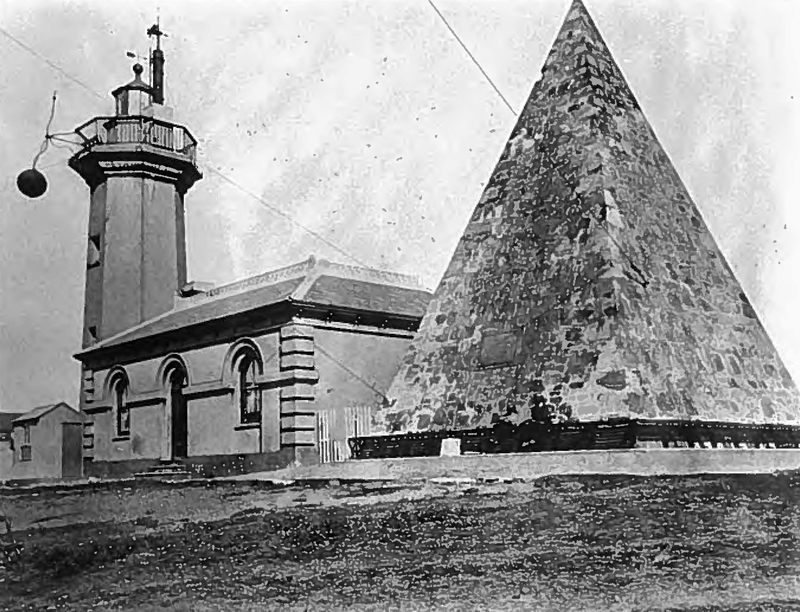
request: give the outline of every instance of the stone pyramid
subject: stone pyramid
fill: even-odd
[[[373,413],[379,431],[390,432],[486,426],[500,419],[516,422],[532,418],[595,420],[613,416],[793,423],[800,421],[800,405],[793,381],[640,108],[582,2],[574,1],[528,100],[450,262],[388,394],[388,402]]]

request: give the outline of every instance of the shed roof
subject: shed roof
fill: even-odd
[[[13,425],[18,425],[38,420],[47,414],[59,407],[64,407],[75,414],[78,417],[82,419],[81,413],[75,410],[65,402],[57,402],[59,403],[45,405],[37,407],[26,413],[17,416],[13,421]]]

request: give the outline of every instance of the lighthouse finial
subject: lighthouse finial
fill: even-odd
[[[160,28],[160,16],[154,25],[147,30],[147,35],[150,37],[156,36],[156,48],[152,50],[150,59],[151,65],[151,76],[152,102],[160,105],[164,103],[164,54],[160,47],[161,37],[168,37]]]

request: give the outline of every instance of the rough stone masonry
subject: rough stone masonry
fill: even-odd
[[[783,363],[652,130],[582,2],[575,0],[508,142],[465,231],[388,394],[389,401],[374,411],[376,431],[393,432],[485,426],[501,420],[519,422],[535,416],[592,420],[613,416],[796,423],[800,417],[797,391]]]

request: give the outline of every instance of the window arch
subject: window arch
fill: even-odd
[[[187,377],[185,369],[179,364],[170,368],[165,376],[165,378],[167,389],[174,392],[178,389],[182,389],[187,386]]]
[[[164,358],[155,374],[154,385],[168,394],[172,388],[174,375],[175,377],[177,369],[183,374],[183,387],[189,386],[191,379],[189,368],[182,356],[176,353],[171,353]]]
[[[256,380],[261,371],[261,364],[255,351],[249,350],[243,350],[234,361],[234,370],[236,385],[236,394],[238,407],[240,415],[240,419],[243,424],[261,423],[261,393]]]
[[[128,379],[123,375],[118,375],[112,382],[111,387],[111,396],[113,403],[116,427],[116,434],[121,437],[130,435],[130,408],[126,405],[128,390]]]

